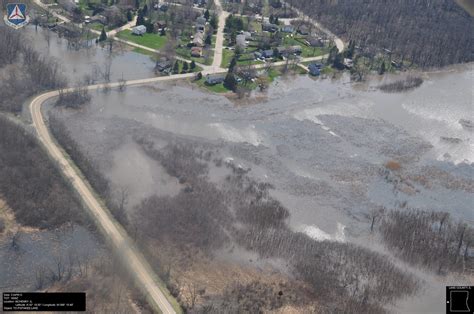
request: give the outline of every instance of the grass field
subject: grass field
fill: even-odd
[[[130,41],[135,43],[141,45],[154,49],[158,50],[164,47],[168,39],[167,36],[161,36],[158,34],[152,34],[146,33],[140,36],[133,35],[130,30],[125,30],[120,32],[115,35],[122,39]]]

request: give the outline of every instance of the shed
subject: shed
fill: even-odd
[[[146,27],[143,25],[139,25],[132,28],[132,34],[140,36],[146,33]]]

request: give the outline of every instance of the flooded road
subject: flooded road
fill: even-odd
[[[160,165],[146,156],[139,146],[134,144],[134,138],[146,137],[163,146],[170,142],[181,141],[204,147],[216,148],[222,158],[252,169],[250,175],[261,181],[270,182],[276,186],[272,194],[288,207],[291,213],[290,224],[296,229],[341,238],[341,230],[348,236],[355,236],[364,230],[365,215],[370,208],[381,206],[396,208],[400,206],[436,210],[447,210],[464,219],[473,219],[473,148],[472,131],[459,124],[460,119],[472,119],[474,107],[472,95],[473,70],[471,65],[438,73],[425,73],[423,85],[419,89],[398,94],[385,94],[374,89],[380,82],[374,80],[366,86],[353,85],[346,76],[336,80],[316,80],[303,76],[278,80],[270,89],[265,100],[253,105],[236,105],[223,96],[209,94],[187,83],[156,84],[152,86],[127,88],[126,92],[93,92],[93,102],[80,112],[55,110],[66,122],[74,137],[99,165],[101,169],[117,188],[125,186],[132,191],[130,209],[143,198],[155,194],[168,195],[180,188],[175,179],[166,175]],[[400,177],[412,188],[396,185],[381,174],[385,163],[393,159],[401,164]],[[445,175],[443,180],[438,179],[440,170]],[[459,139],[451,142],[442,138],[454,138]],[[419,177],[427,178],[428,184]]]

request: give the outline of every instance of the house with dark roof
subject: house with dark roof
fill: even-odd
[[[286,25],[281,28],[281,32],[286,33],[293,33],[294,31],[294,27],[290,25]]]
[[[267,58],[273,58],[274,56],[274,51],[271,49],[267,49],[269,50],[264,50],[262,53],[262,57]]]
[[[214,85],[219,84],[224,82],[226,74],[208,74],[206,77],[206,84],[210,85]]]
[[[267,22],[264,22],[262,25],[262,30],[265,31],[270,32],[274,32],[278,31],[279,27],[278,25]]]
[[[318,63],[310,63],[308,67],[309,73],[314,76],[319,76],[322,68],[322,64]]]

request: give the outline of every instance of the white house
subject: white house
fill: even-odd
[[[132,28],[132,34],[140,36],[146,33],[146,27],[143,25],[139,25]]]

